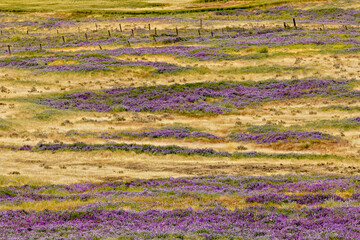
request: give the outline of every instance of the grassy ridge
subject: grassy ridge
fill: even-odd
[[[219,4],[215,7],[208,4],[215,1],[194,1],[188,1],[184,8],[182,3],[180,6],[177,2],[169,3],[168,1],[160,0],[154,3],[147,0],[127,0],[123,1],[105,0],[100,1],[92,0],[87,1],[69,0],[59,1],[61,0],[53,0],[49,1],[43,0],[34,0],[30,1],[22,0],[4,0],[0,2],[0,12],[45,12],[62,11],[74,13],[93,14],[157,14],[161,15],[198,12],[226,10],[245,9],[259,7],[266,7],[284,4],[308,2],[319,2],[319,0],[272,0],[268,1],[264,0],[255,0],[245,4],[238,4],[230,6],[219,6]],[[219,1],[223,3],[227,1]]]

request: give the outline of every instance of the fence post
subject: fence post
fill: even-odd
[[[11,45],[6,46],[8,47],[8,52],[11,57]]]

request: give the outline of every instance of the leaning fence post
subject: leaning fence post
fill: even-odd
[[[131,47],[131,44],[129,40],[127,40],[128,47]]]
[[[119,26],[120,32],[124,31],[122,29],[122,25],[120,23]]]
[[[297,29],[296,21],[295,18],[293,18],[294,28]]]
[[[86,41],[88,41],[88,36],[86,32],[85,35]]]
[[[65,43],[65,37],[63,35],[62,38],[63,43]]]
[[[11,45],[6,46],[8,47],[8,52],[11,57]]]
[[[102,50],[102,46],[100,45],[99,44],[99,49]]]
[[[109,29],[108,32],[108,36],[111,37],[111,33]]]

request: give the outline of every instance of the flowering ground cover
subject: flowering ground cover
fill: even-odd
[[[27,238],[63,238],[74,239],[81,238],[90,239],[107,237],[140,238],[178,238],[189,237],[193,238],[216,237],[222,239],[258,239],[271,238],[284,239],[295,238],[318,239],[330,238],[353,239],[359,237],[357,215],[359,211],[357,204],[359,200],[359,180],[356,176],[351,178],[332,176],[306,176],[296,175],[261,177],[247,177],[223,175],[188,178],[172,178],[148,180],[137,180],[129,182],[112,182],[65,185],[33,186],[7,187],[1,189],[0,206],[4,210],[0,211],[1,226],[1,237],[15,239],[21,236]],[[79,200],[73,209],[62,209],[61,202]],[[46,204],[50,209],[36,211],[32,210],[31,203]],[[14,210],[25,203],[30,207],[25,210]],[[295,203],[299,208],[291,208]]]
[[[332,141],[339,141],[339,139],[331,135],[316,131],[314,132],[295,131],[287,130],[280,130],[272,126],[265,125],[263,126],[259,126],[249,127],[246,131],[234,132],[229,135],[230,139],[234,141],[244,141],[255,142],[259,144],[264,143],[287,142],[315,141],[329,140]]]
[[[99,133],[93,132],[78,132],[73,130],[66,133],[65,136],[70,137],[76,136],[85,137],[95,137],[105,139],[137,139],[148,138],[152,139],[157,138],[166,138],[185,139],[197,141],[206,140],[206,141],[219,142],[233,141],[238,142],[254,142],[260,144],[281,142],[285,143],[292,142],[299,142],[310,141],[314,143],[319,142],[335,143],[341,141],[341,139],[328,134],[317,131],[312,132],[288,130],[281,129],[275,126],[267,125],[260,126],[255,126],[249,127],[245,130],[232,132],[231,134],[223,137],[215,135],[188,127],[170,126],[159,129],[150,129],[137,132],[130,131],[110,132],[103,132]],[[356,117],[355,119],[348,120],[352,122],[355,121],[356,126],[358,122]]]
[[[140,145],[136,144],[110,144],[87,144],[79,142],[80,143],[68,144],[39,144],[34,146],[25,145],[17,149],[20,150],[49,151],[62,151],[66,150],[73,151],[85,151],[108,150],[113,150],[132,151],[140,153],[149,153],[161,155],[172,154],[194,155],[213,156],[229,156],[232,154],[225,152],[218,152],[212,149],[207,148],[205,149],[191,149],[183,147],[175,146],[176,145],[168,146]]]
[[[77,142],[72,144],[66,144],[62,143],[58,144],[42,143],[33,146],[29,145],[25,145],[17,147],[13,146],[0,146],[0,149],[9,149],[15,151],[23,151],[40,152],[51,151],[51,153],[68,151],[79,152],[86,152],[107,150],[114,151],[122,151],[139,153],[145,153],[155,155],[166,155],[173,154],[185,156],[194,156],[217,157],[228,157],[236,159],[262,158],[281,159],[343,159],[343,157],[329,154],[304,154],[289,152],[291,153],[266,153],[254,151],[237,152],[237,151],[232,153],[224,151],[217,151],[211,148],[191,148],[174,145],[157,146],[148,144],[144,145],[136,144],[117,143],[97,144],[88,144],[81,142]]]
[[[138,132],[122,131],[123,132],[111,133],[103,132],[97,137],[107,139],[114,139],[127,137],[134,138],[142,138],[146,137],[151,138],[167,138],[171,137],[179,139],[190,138],[197,139],[201,138],[219,140],[224,138],[219,137],[212,134],[196,130],[190,127],[163,127],[157,131],[156,129]]]
[[[70,72],[79,71],[83,72],[92,71],[114,71],[118,67],[135,67],[139,66],[148,67],[152,67],[156,68],[156,73],[170,72],[174,72],[186,69],[172,64],[161,62],[139,61],[131,61],[117,60],[106,56],[100,55],[92,55],[82,54],[84,55],[66,56],[42,57],[35,57],[19,58],[21,57],[6,58],[0,63],[0,67],[14,67],[20,69],[24,69],[37,70],[43,72],[47,72],[51,71],[56,72],[61,72],[66,71]],[[57,63],[60,61],[61,63]]]
[[[282,100],[305,97],[358,97],[360,92],[352,90],[349,86],[350,81],[320,80],[322,79],[304,79],[306,80],[275,81],[277,80],[252,83],[233,83],[235,82],[205,83],[150,87],[126,88],[118,88],[96,92],[90,91],[68,94],[56,98],[42,99],[38,102],[48,106],[64,109],[77,109],[81,110],[105,112],[112,111],[136,111],[134,112],[147,111],[151,112],[158,111],[163,111],[184,113],[189,112],[198,112],[215,114],[228,113],[236,111],[236,109],[247,105],[276,100]]]
[[[83,35],[64,35],[66,42],[63,42],[62,37],[56,36],[44,36],[37,38],[30,37],[26,35],[24,38],[15,38],[12,42],[12,52],[21,56],[27,53],[40,54],[53,54],[53,48],[64,49],[74,47],[99,46],[106,46],[108,45],[116,47],[115,49],[96,50],[96,52],[112,56],[132,55],[133,56],[156,55],[169,55],[181,58],[203,61],[246,59],[252,57],[252,54],[244,54],[243,50],[252,47],[257,47],[262,46],[274,48],[274,47],[289,46],[297,47],[306,46],[316,47],[324,51],[331,52],[341,51],[343,53],[355,53],[359,51],[360,40],[358,31],[355,29],[330,29],[323,31],[304,29],[295,30],[277,27],[268,29],[257,29],[231,28],[222,31],[216,30],[212,33],[206,30],[203,36],[199,37],[197,32],[185,30],[181,30],[181,36],[178,36],[173,33],[166,33],[155,35],[149,35],[148,31],[143,29],[139,30],[137,36],[130,38],[122,33],[114,32],[112,36],[108,38],[106,30],[103,34],[97,33],[86,34],[87,38],[86,40]],[[128,41],[137,46],[136,48],[128,47]],[[8,50],[5,47],[0,53],[6,54]],[[42,51],[39,51],[39,44],[42,44]],[[144,47],[140,44],[154,45]],[[2,43],[7,45],[7,40]],[[268,57],[263,54],[262,57]]]
[[[339,8],[317,9],[302,9],[284,5],[285,6],[272,7],[265,9],[238,10],[228,11],[221,11],[215,12],[215,15],[220,16],[236,16],[244,19],[261,20],[265,20],[283,19],[285,20],[290,19],[293,17],[297,18],[301,23],[326,23],[349,24],[359,24],[360,10],[347,10]]]

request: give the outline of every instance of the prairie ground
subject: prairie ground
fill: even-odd
[[[109,71],[39,71],[26,67],[2,67],[0,74],[0,145],[7,146],[35,145],[39,143],[65,143],[84,142],[90,144],[104,144],[108,142],[147,144],[158,146],[171,145],[192,148],[207,148],[232,153],[236,151],[254,151],[266,153],[329,154],[334,157],[325,160],[313,158],[308,160],[260,158],[256,159],[240,159],[187,156],[163,156],[109,151],[84,153],[70,152],[42,153],[1,150],[1,174],[11,177],[12,173],[31,178],[41,175],[41,180],[52,183],[68,183],[124,179],[186,176],[223,173],[230,174],[261,175],[291,173],[337,173],[345,175],[357,174],[360,143],[359,127],[346,127],[342,121],[359,116],[360,100],[355,98],[347,99],[319,97],[264,102],[241,108],[235,113],[213,115],[158,112],[100,112],[58,109],[37,104],[38,99],[87,90],[99,91],[103,89],[229,81],[242,83],[265,81],[269,79],[283,80],[312,78],[323,79],[353,80],[352,90],[359,90],[360,70],[360,59],[358,50],[359,34],[358,22],[343,23],[321,19],[317,21],[297,20],[302,35],[311,34],[322,41],[336,38],[340,39],[329,43],[307,43],[275,44],[269,43],[247,45],[237,48],[236,42],[255,34],[255,39],[262,40],[269,38],[264,32],[283,28],[284,21],[290,25],[288,32],[281,32],[278,36],[285,37],[297,34],[287,13],[270,17],[253,17],[246,19],[240,15],[225,15],[212,12],[182,13],[169,18],[154,14],[148,17],[124,14],[120,19],[113,15],[80,15],[75,18],[71,11],[90,8],[94,10],[138,10],[195,9],[203,7],[260,6],[266,2],[259,1],[233,1],[206,3],[196,2],[130,1],[122,2],[121,8],[115,1],[90,2],[72,1],[53,2],[51,6],[40,2],[10,2],[2,1],[0,8],[9,10],[17,8],[38,13],[3,13],[4,22],[2,43],[4,47],[1,56],[4,63],[13,59],[38,59],[48,57],[56,58],[48,65],[57,66],[79,65],[76,56],[83,54],[105,54],[109,51],[128,48],[128,42],[132,49],[155,48],[170,48],[178,46],[216,48],[223,54],[228,54],[233,59],[201,59],[170,54],[132,54],[108,55],[117,61],[163,63],[171,64],[189,69],[173,73],[154,73],[154,68],[126,67]],[[191,127],[223,138],[234,131],[260,125],[268,125],[305,131],[320,131],[342,140],[335,143],[307,142],[258,144],[253,142],[213,141],[201,139],[154,138],[141,138],[103,139],[93,136],[104,132],[115,133],[121,131],[141,132],[145,129],[157,129],[168,126]],[[293,1],[291,6],[299,9],[320,11],[332,7],[339,7],[340,1]],[[347,1],[346,7],[356,8],[356,1]],[[172,40],[162,38],[173,36],[178,28],[178,39]],[[68,132],[80,132],[87,136],[69,135]],[[55,6],[61,12],[49,12]],[[65,56],[73,60],[65,60],[60,56]],[[7,45],[11,45],[11,57]],[[232,31],[241,31],[238,36]],[[276,5],[276,1],[266,3]]]

